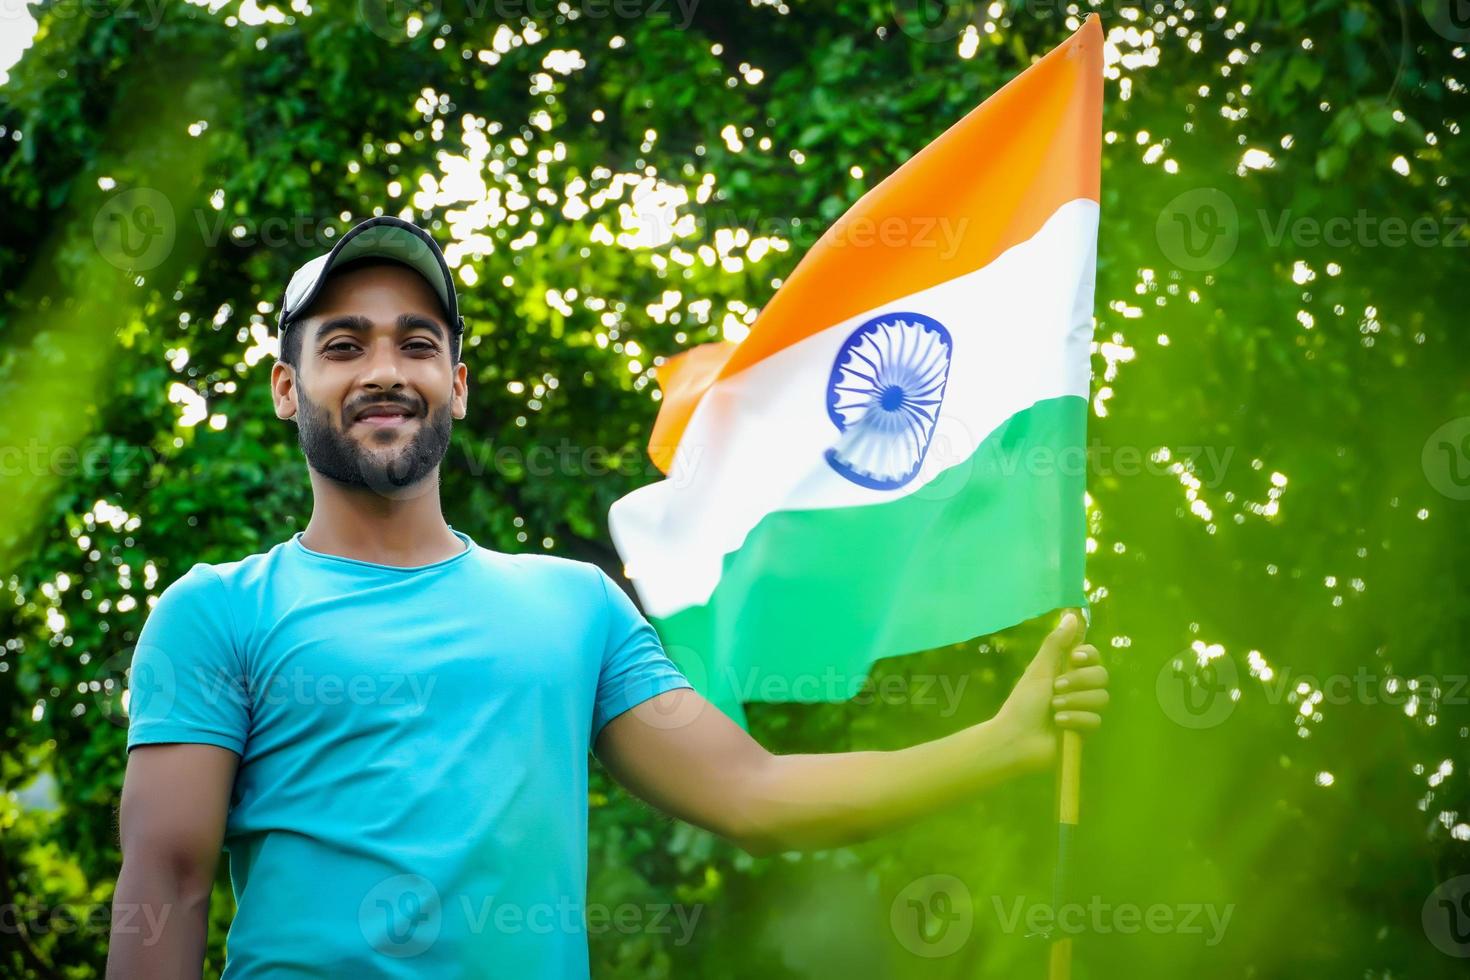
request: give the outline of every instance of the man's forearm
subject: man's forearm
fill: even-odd
[[[824,754],[771,756],[747,778],[742,796],[746,807],[740,843],[754,853],[818,849],[856,842],[885,832],[954,801],[973,795],[1037,766],[1003,725],[993,720],[926,743],[899,750]]]
[[[206,947],[210,882],[190,879],[168,869],[165,862],[131,862],[123,861],[115,891],[106,976],[108,980],[195,980],[201,976]]]

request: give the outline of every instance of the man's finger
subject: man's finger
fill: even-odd
[[[1044,639],[1032,661],[1026,668],[1025,675],[1031,678],[1055,677],[1065,666],[1065,652],[1071,649],[1081,638],[1082,623],[1080,615],[1073,609],[1063,610],[1060,622]]]
[[[1054,688],[1058,693],[1070,690],[1080,690],[1106,687],[1108,680],[1107,669],[1099,665],[1095,665],[1068,672],[1057,678],[1054,684]]]
[[[1084,644],[1074,649],[1068,668],[1074,668],[1101,663],[1101,655],[1095,647],[1089,644]]]
[[[1105,689],[1091,689],[1071,692],[1065,694],[1054,696],[1051,701],[1054,711],[1081,710],[1099,712],[1106,707],[1110,700],[1109,692]]]
[[[1096,731],[1101,727],[1102,719],[1100,715],[1096,713],[1083,711],[1067,711],[1055,714],[1055,722],[1058,727],[1067,730],[1082,732]]]
[[[1042,645],[1042,651],[1050,654],[1060,664],[1062,654],[1078,645],[1082,641],[1085,631],[1085,626],[1078,610],[1074,609],[1064,610],[1059,623],[1048,635]]]

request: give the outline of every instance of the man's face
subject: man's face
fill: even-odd
[[[298,371],[276,363],[272,379],[278,417],[297,419],[299,441],[310,467],[339,484],[401,498],[438,484],[424,479],[436,471],[448,447],[453,418],[465,417],[466,367],[450,361],[449,332],[440,303],[431,286],[413,270],[401,265],[376,265],[346,271],[329,279],[313,305],[311,315],[298,321],[289,329],[303,331]]]

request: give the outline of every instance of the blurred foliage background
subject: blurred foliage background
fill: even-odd
[[[124,671],[151,599],[196,561],[229,561],[267,548],[304,526],[311,504],[303,459],[268,398],[274,307],[289,271],[368,214],[401,213],[434,229],[460,276],[472,397],[443,468],[446,517],[488,548],[562,553],[619,571],[604,525],[609,502],[655,476],[641,449],[655,413],[659,358],[711,338],[738,338],[805,249],[856,197],[1098,10],[1109,38],[1090,484],[1092,637],[1111,657],[1116,710],[1087,753],[1078,902],[1108,909],[1173,909],[1171,927],[1126,929],[1107,911],[1077,943],[1078,977],[1460,977],[1470,949],[1470,902],[1455,908],[1455,878],[1470,871],[1466,659],[1470,430],[1465,112],[1467,38],[1457,5],[1376,0],[944,4],[922,0],[441,0],[431,3],[60,0],[0,10],[0,34],[35,37],[0,88],[0,851],[0,974],[22,977],[100,977],[118,857],[115,816],[125,761]],[[1039,977],[1046,949],[1011,913],[1049,900],[1053,787],[1033,779],[861,847],[753,860],[623,794],[593,763],[589,903],[675,904],[699,912],[693,932],[607,929],[590,937],[596,977]],[[963,646],[880,663],[865,704],[752,707],[753,733],[779,751],[895,747],[955,729],[994,711],[1045,625],[1034,622]],[[218,974],[232,905],[222,861],[205,974]],[[953,905],[907,903],[947,874]]]

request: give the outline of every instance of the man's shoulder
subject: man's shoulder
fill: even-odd
[[[186,597],[232,596],[268,578],[286,541],[264,552],[254,553],[238,559],[223,561],[196,561],[184,570],[164,591],[174,601]]]
[[[274,566],[280,561],[291,540],[287,539],[262,552],[253,553],[237,559],[217,562],[198,562],[189,571],[210,574],[217,578],[228,588],[243,586],[269,575]]]
[[[513,579],[535,587],[560,587],[568,589],[601,589],[600,577],[604,574],[598,565],[590,562],[548,554],[498,552],[480,548],[482,560],[487,561]]]

